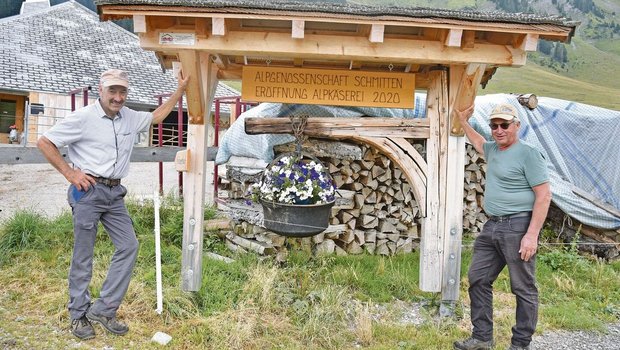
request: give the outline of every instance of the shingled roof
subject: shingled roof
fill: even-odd
[[[466,10],[456,10],[415,7],[383,6],[372,6],[354,3],[316,0],[302,1],[279,0],[152,0],[93,0],[98,5],[131,5],[187,7],[213,9],[219,8],[223,9],[228,8],[279,11],[286,12],[290,11],[354,16],[369,17],[385,17],[437,18],[496,22],[530,24],[550,24],[577,27],[578,23],[562,17],[555,16],[519,13],[489,12]]]
[[[87,86],[93,86],[93,95],[97,95],[96,89],[100,72],[110,68],[120,68],[129,72],[131,86],[128,100],[128,104],[157,105],[157,100],[153,95],[175,91],[177,83],[170,72],[164,73],[153,51],[142,50],[136,35],[111,22],[100,22],[97,15],[78,3],[71,1],[30,13],[0,19],[0,37],[5,38],[0,45],[0,64],[4,73],[0,76],[0,89],[6,91],[34,91],[67,94],[70,90]],[[220,83],[215,96],[232,96],[240,93]]]

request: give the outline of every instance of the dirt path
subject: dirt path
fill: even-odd
[[[32,209],[49,217],[53,217],[65,210],[71,210],[66,200],[66,194],[68,183],[50,164],[27,164],[11,165],[1,164],[0,170],[0,222],[10,217],[19,209]],[[132,163],[129,175],[123,180],[123,184],[127,187],[129,196],[151,196],[159,187],[159,178],[158,163]],[[164,166],[164,193],[178,193],[178,174],[174,169],[173,162],[166,162]],[[209,162],[207,169],[206,190],[208,199],[213,191],[212,179],[213,167]]]

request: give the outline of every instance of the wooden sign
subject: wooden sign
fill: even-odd
[[[179,172],[186,172],[190,171],[190,151],[191,150],[187,149],[186,150],[178,151],[176,154],[174,162],[175,166],[175,170]]]
[[[363,71],[308,69],[304,69],[277,67],[260,67],[244,66],[242,76],[242,99],[249,101],[350,106],[382,107],[393,108],[414,108],[415,75],[410,73],[373,72]]]

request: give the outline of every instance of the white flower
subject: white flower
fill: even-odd
[[[261,180],[261,184],[250,186],[250,191],[255,199],[261,198],[265,200],[277,201],[281,203],[296,204],[318,204],[333,201],[335,191],[331,177],[324,166],[319,162],[305,158],[301,160],[296,156],[287,156],[282,157],[266,169]]]

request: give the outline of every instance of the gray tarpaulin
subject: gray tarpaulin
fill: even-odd
[[[518,107],[521,121],[520,137],[541,150],[549,162],[553,200],[558,207],[574,218],[590,226],[608,229],[620,228],[620,219],[573,193],[573,186],[577,187],[615,208],[620,210],[620,144],[618,140],[620,133],[620,112],[578,103],[539,96],[539,106],[532,111],[520,105],[515,96],[504,94],[477,96],[475,110],[471,120],[472,125],[488,139],[492,139],[487,117],[496,104],[506,102]],[[273,146],[295,140],[291,135],[264,134],[260,135],[247,135],[244,131],[244,119],[248,117],[287,117],[293,115],[307,115],[311,117],[366,117],[425,118],[426,95],[416,93],[415,109],[393,109],[264,103],[242,114],[228,130],[221,141],[216,159],[217,164],[226,163],[232,155],[260,159],[269,162],[274,158]]]

